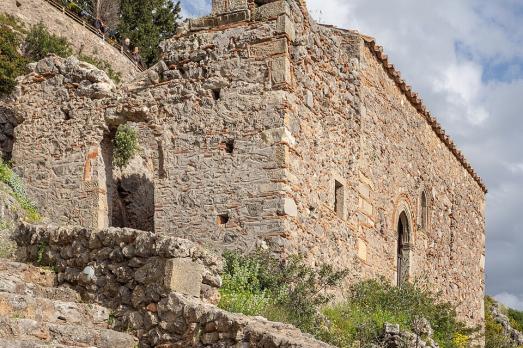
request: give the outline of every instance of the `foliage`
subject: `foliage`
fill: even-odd
[[[43,242],[40,242],[39,246],[38,244],[37,255],[36,263],[41,266],[44,264],[44,260],[45,254],[47,250],[47,244]]]
[[[9,165],[0,160],[0,181],[8,185],[12,191],[13,196],[21,207],[26,213],[26,219],[31,222],[39,221],[41,217],[35,204],[29,199],[27,194],[24,188],[23,183],[19,176],[9,167]]]
[[[19,33],[12,29],[20,28],[19,25],[13,17],[0,15],[0,94],[10,93],[17,83],[15,81],[17,77],[25,73],[28,61],[19,51],[20,46],[22,41]]]
[[[129,37],[133,46],[139,47],[141,56],[145,64],[149,66],[157,62],[159,58],[159,51],[158,46],[161,41],[174,35],[176,31],[180,17],[180,3],[169,0],[145,0],[141,1],[129,0],[121,0],[120,11],[120,20],[118,29],[122,38]]]
[[[25,40],[25,49],[26,55],[35,61],[41,60],[51,53],[55,54],[61,57],[65,58],[71,55],[73,51],[68,41],[64,38],[49,33],[43,23],[39,23],[31,28]]]
[[[138,151],[138,145],[137,134],[136,130],[128,125],[120,125],[117,130],[115,136],[113,143],[114,148],[113,153],[113,163],[120,168],[125,167]]]
[[[324,314],[332,324],[320,334],[323,339],[333,344],[343,347],[347,347],[356,340],[367,343],[378,343],[384,324],[389,323],[399,324],[402,329],[416,332],[415,321],[422,317],[429,321],[434,332],[434,339],[443,347],[459,348],[459,344],[468,339],[469,331],[465,330],[465,326],[456,319],[456,313],[453,307],[447,303],[440,303],[435,295],[421,288],[415,284],[405,284],[400,287],[391,286],[385,279],[379,279],[360,282],[351,286],[344,302],[324,309]]]
[[[79,59],[93,65],[99,69],[105,71],[109,77],[110,78],[117,84],[121,82],[121,73],[114,70],[108,62],[104,60],[94,57],[86,55],[81,55],[80,54]]]
[[[503,332],[503,327],[498,323],[494,319],[492,313],[492,307],[494,304],[493,298],[487,297],[485,299],[485,348],[514,348],[510,340]]]
[[[523,332],[523,312],[509,308],[507,313],[510,320],[511,326],[515,329],[521,332]]]
[[[314,332],[322,325],[322,317],[317,310],[331,299],[326,290],[336,285],[346,276],[346,271],[334,271],[330,265],[323,265],[317,270],[305,265],[300,257],[292,257],[286,262],[281,262],[265,252],[259,251],[251,255],[244,256],[231,252],[224,253],[225,263],[221,293],[220,307],[233,312],[239,312],[249,315],[261,315],[271,320],[291,323],[305,331]]]

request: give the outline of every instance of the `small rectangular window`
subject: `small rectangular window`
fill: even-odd
[[[335,180],[335,194],[334,209],[338,217],[343,218],[344,218],[344,206],[345,196],[344,187],[339,181]]]

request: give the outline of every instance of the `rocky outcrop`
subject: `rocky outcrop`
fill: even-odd
[[[137,343],[136,338],[128,334],[115,331],[111,329],[112,315],[110,310],[99,305],[82,303],[79,294],[67,287],[54,287],[56,276],[51,270],[0,259],[0,348],[32,347],[88,347],[111,348],[135,348]]]
[[[502,326],[504,334],[507,337],[512,341],[515,346],[519,346],[523,345],[523,333],[513,328],[508,317],[504,312],[507,312],[500,303],[494,302],[490,308],[492,315],[493,319]]]

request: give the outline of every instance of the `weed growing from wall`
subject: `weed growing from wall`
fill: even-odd
[[[135,129],[128,125],[120,125],[117,130],[113,142],[113,164],[120,168],[125,167],[136,154],[138,150],[138,146],[137,133]]]
[[[26,219],[30,222],[35,222],[40,221],[41,217],[35,204],[29,199],[24,187],[23,183],[19,176],[11,169],[9,165],[0,160],[0,181],[8,185],[12,191],[12,195],[16,200],[21,207],[26,213]]]

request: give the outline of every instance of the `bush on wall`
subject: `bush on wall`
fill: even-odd
[[[49,33],[47,29],[43,23],[39,23],[30,30],[25,40],[25,49],[26,55],[35,61],[41,60],[51,53],[59,56],[65,58],[71,55],[73,51],[68,41],[64,38]]]
[[[118,126],[113,143],[113,164],[120,168],[125,167],[136,154],[138,150],[138,145],[137,134],[136,130],[126,124]]]
[[[12,28],[17,26],[16,21],[11,17],[0,15],[0,94],[10,93],[15,86],[17,77],[25,73],[28,60],[18,51],[22,42],[21,35]]]

